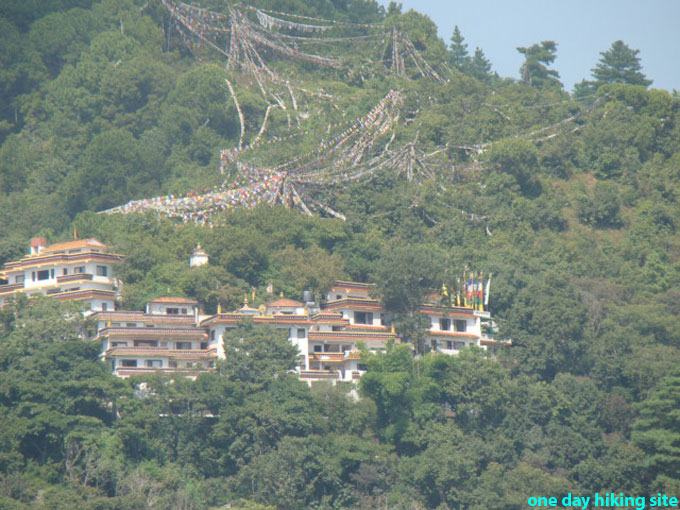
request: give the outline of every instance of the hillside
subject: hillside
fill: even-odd
[[[632,64],[624,74],[607,62],[572,94],[563,89],[551,67],[556,49],[546,41],[522,50],[527,59],[520,80],[493,75],[482,52],[468,53],[461,36],[450,46],[436,36],[436,26],[425,16],[364,0],[335,1],[261,0],[250,5],[203,0],[199,9],[167,0],[57,0],[0,4],[0,227],[0,264],[24,255],[30,238],[96,237],[127,256],[118,274],[124,285],[123,308],[138,309],[150,298],[170,294],[195,298],[208,313],[237,307],[254,291],[259,306],[269,284],[287,296],[325,289],[335,277],[377,283],[382,300],[397,316],[397,330],[404,339],[416,338],[419,324],[390,297],[441,288],[469,269],[493,274],[490,305],[501,334],[514,342],[497,360],[473,349],[455,358],[426,353],[417,360],[401,345],[382,355],[368,355],[358,404],[343,397],[341,388],[308,387],[285,373],[294,356],[268,331],[244,331],[254,345],[278,345],[259,353],[274,369],[250,379],[239,374],[259,372],[255,360],[241,359],[195,381],[153,379],[146,399],[135,398],[135,385],[113,378],[99,361],[96,347],[77,339],[85,325],[49,299],[0,308],[0,508],[203,509],[234,502],[235,508],[527,508],[527,497],[612,492],[635,496],[680,495],[680,371],[680,97],[652,88]],[[190,272],[187,260],[198,242],[209,252],[211,265]]]

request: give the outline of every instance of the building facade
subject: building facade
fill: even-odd
[[[123,260],[123,256],[110,252],[106,245],[95,239],[87,239],[58,243],[48,246],[44,238],[33,238],[31,242],[30,253],[18,261],[8,262],[0,272],[0,307],[16,294],[23,293],[27,295],[44,294],[59,300],[78,300],[84,302],[89,312],[113,310],[118,293],[118,285],[113,275],[113,267]]]

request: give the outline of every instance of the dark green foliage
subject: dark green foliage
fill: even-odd
[[[601,53],[600,61],[592,71],[593,76],[598,84],[615,83],[648,86],[652,83],[652,80],[647,80],[641,71],[642,67],[638,56],[639,50],[633,50],[626,45],[623,41],[617,39],[612,45],[610,49]]]
[[[517,51],[525,56],[525,61],[520,70],[521,79],[523,83],[538,87],[561,87],[559,80],[559,73],[555,70],[546,68],[556,60],[557,43],[553,41],[543,41],[539,44],[535,44],[529,47],[518,47]]]

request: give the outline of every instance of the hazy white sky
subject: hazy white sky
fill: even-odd
[[[653,81],[652,88],[680,89],[680,0],[462,0],[401,0],[404,12],[412,9],[427,15],[437,24],[440,36],[448,43],[455,24],[459,26],[471,52],[479,45],[499,76],[518,78],[522,59],[516,50],[516,46],[527,46],[545,40],[555,40],[558,44],[557,58],[552,67],[558,71],[566,89],[571,91],[573,84],[584,78],[590,78],[590,71],[600,58],[600,52],[608,49],[615,40],[621,39],[631,48],[640,50],[639,56],[645,75]],[[377,0],[386,7],[390,0]]]

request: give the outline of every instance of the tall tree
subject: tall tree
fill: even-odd
[[[553,41],[543,41],[539,44],[534,44],[529,47],[518,47],[516,50],[525,56],[525,61],[520,69],[521,81],[527,84],[539,87],[549,86],[550,87],[561,86],[559,79],[559,74],[556,70],[548,69],[548,66],[553,63],[556,58],[557,44]]]
[[[468,52],[468,45],[464,42],[464,38],[460,32],[459,27],[456,25],[450,40],[451,41],[450,48],[451,52],[450,57],[450,61],[453,66],[461,72],[465,71],[470,63],[470,58]]]
[[[638,56],[639,50],[634,50],[629,47],[621,40],[616,40],[608,51],[602,52],[600,60],[594,69],[592,69],[592,75],[599,84],[612,83],[617,83],[648,86],[652,83],[652,80],[648,80],[641,71],[642,67]]]
[[[491,62],[486,58],[484,53],[480,47],[476,47],[474,54],[470,62],[469,69],[470,67],[470,74],[481,81],[487,82],[496,75],[491,73]]]

